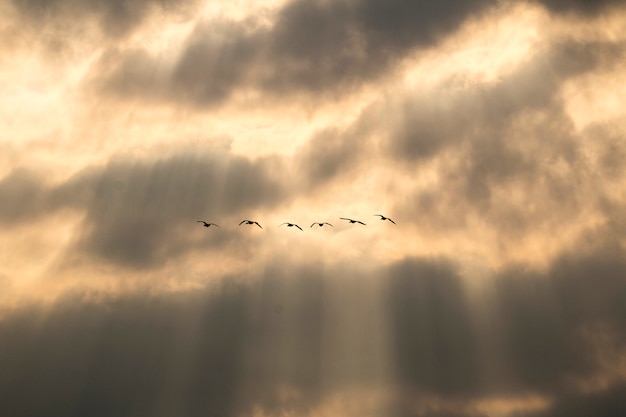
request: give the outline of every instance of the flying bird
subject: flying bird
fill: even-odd
[[[339,218],[341,219],[349,221],[351,223],[358,223],[363,225],[367,225],[366,224],[360,221],[351,219],[349,218]]]
[[[238,224],[240,225],[244,224],[251,225],[255,224],[260,228],[262,229],[262,227],[258,222],[249,220],[243,220]]]
[[[220,227],[220,226],[214,223],[208,223],[204,221],[199,220],[196,222],[201,223],[203,223],[204,227],[210,227],[211,225],[215,226]]]
[[[389,220],[391,223],[396,224],[392,219],[384,216],[380,214],[376,214],[373,216],[380,216],[380,220],[384,221],[385,220]]]
[[[302,231],[301,227],[296,224],[292,223],[285,222],[278,226],[287,225],[289,227],[294,227],[294,226],[301,230]]]
[[[325,224],[328,225],[332,227],[334,227],[333,225],[327,222],[317,222],[313,223],[310,227],[314,227],[312,226],[317,225],[320,227],[323,227]]]

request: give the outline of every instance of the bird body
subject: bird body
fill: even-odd
[[[258,222],[249,220],[243,220],[238,224],[240,225],[244,224],[251,225],[255,224],[260,228],[262,229],[262,227]]]
[[[380,216],[380,220],[384,221],[385,220],[389,220],[391,223],[396,224],[393,220],[388,217],[384,216],[380,214],[376,214],[373,216]]]
[[[294,226],[301,230],[302,231],[301,227],[294,223],[290,223],[286,222],[278,226],[287,225],[289,227],[294,227]]]
[[[367,225],[366,224],[360,221],[348,218],[339,218],[341,219],[349,221],[349,223],[358,223],[363,225]]]
[[[200,220],[196,221],[199,223],[203,223],[203,226],[206,227],[210,227],[212,225],[217,227],[221,227],[220,226],[214,223],[211,223]]]
[[[317,225],[320,227],[323,227],[324,225],[328,225],[332,227],[334,227],[333,225],[327,222],[317,222],[313,223],[310,227],[314,227],[312,226]]]

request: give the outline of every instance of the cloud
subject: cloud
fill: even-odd
[[[15,222],[32,220],[36,216],[41,215],[45,208],[45,186],[41,177],[34,173],[27,170],[20,169],[16,169],[0,181],[0,199],[4,202],[0,207],[0,223],[7,225]]]
[[[464,225],[464,219],[476,216],[497,229],[501,236],[519,235],[547,224],[574,221],[583,209],[597,210],[595,203],[606,191],[597,185],[599,174],[610,182],[622,178],[619,167],[623,165],[614,158],[600,159],[589,158],[588,137],[592,134],[600,143],[612,144],[616,134],[600,127],[579,132],[567,109],[567,103],[561,92],[565,84],[579,77],[616,64],[624,55],[624,44],[608,42],[575,42],[567,41],[550,46],[496,84],[454,91],[444,90],[435,96],[412,93],[397,100],[393,106],[397,115],[391,124],[385,146],[390,157],[403,163],[409,169],[428,167],[427,162],[436,161],[437,190],[420,185],[405,201],[399,200],[394,210],[407,221],[419,222],[429,218],[429,224],[420,223],[424,228],[445,225],[454,228]],[[420,218],[413,215],[416,211],[423,214]],[[618,155],[621,147],[613,145]]]
[[[484,392],[512,395],[528,392],[537,392],[551,395],[569,391],[573,380],[584,381],[606,371],[602,358],[606,351],[626,353],[625,322],[621,319],[626,313],[623,301],[626,289],[621,273],[625,266],[621,250],[602,248],[586,255],[565,254],[556,260],[546,272],[533,272],[522,265],[508,268],[494,276],[484,298],[475,299],[467,290],[462,277],[448,260],[433,261],[416,258],[404,260],[391,266],[387,282],[390,298],[394,367],[398,381],[418,389],[453,397],[475,397]],[[611,345],[598,347],[593,329],[598,326],[610,335]],[[491,365],[481,362],[485,348],[495,341],[498,346],[491,354]],[[484,313],[478,313],[474,307],[480,303]]]
[[[177,231],[183,227],[193,228],[197,219],[205,219],[219,223],[223,220],[238,221],[233,216],[276,205],[288,198],[290,185],[282,179],[283,168],[279,159],[269,158],[253,161],[240,157],[217,152],[212,154],[197,155],[182,153],[153,161],[113,159],[105,167],[92,167],[79,172],[63,184],[47,185],[36,174],[25,171],[15,171],[0,182],[0,198],[7,203],[0,212],[0,220],[11,223],[35,220],[63,207],[85,213],[77,249],[91,254],[115,264],[140,268],[153,267],[187,251],[196,244]],[[227,234],[214,234],[206,244],[213,246],[226,243]]]
[[[393,363],[396,377],[400,383],[445,395],[459,395],[477,390],[479,366],[477,359],[477,348],[476,335],[472,330],[468,299],[463,289],[460,277],[450,262],[418,259],[408,259],[391,266],[388,275],[389,299],[388,304],[391,308],[390,321],[393,348]]]
[[[90,252],[118,264],[140,267],[157,265],[187,249],[184,238],[177,238],[176,230],[183,225],[190,225],[200,218],[219,223],[225,218],[233,220],[233,215],[275,205],[287,198],[288,185],[280,177],[280,161],[270,158],[253,162],[244,158],[222,154],[196,156],[182,154],[151,163],[111,162],[103,169],[90,170],[80,173],[63,188],[58,193],[84,195],[83,205],[87,215],[80,244]]]
[[[436,3],[408,3],[396,0],[387,2],[362,0],[354,2],[318,2],[294,1],[281,10],[271,35],[272,61],[276,61],[278,71],[265,82],[276,88],[301,88],[318,91],[330,86],[359,82],[378,75],[388,69],[390,65],[415,48],[433,45],[443,37],[456,29],[467,19],[477,15],[496,3],[482,0],[465,2],[453,0]]]
[[[512,269],[503,273],[496,282],[500,318],[505,336],[505,349],[511,368],[521,383],[529,389],[549,390],[553,392],[566,391],[571,380],[590,378],[605,366],[603,357],[611,352],[626,352],[626,340],[623,336],[626,324],[621,318],[626,314],[626,308],[623,303],[626,286],[621,274],[624,267],[623,250],[610,245],[596,249],[590,254],[569,253],[557,259],[546,273],[530,273],[521,269]],[[596,328],[609,335],[611,346],[598,346]]]
[[[496,2],[479,0],[470,2],[448,1],[434,5],[422,3],[384,2],[362,0],[355,2],[318,2],[292,1],[278,11],[271,26],[264,25],[260,19],[250,17],[241,22],[218,20],[199,23],[188,38],[179,57],[172,63],[164,63],[163,58],[135,48],[125,49],[112,48],[103,58],[90,78],[97,90],[121,97],[134,97],[148,100],[185,102],[205,107],[222,104],[239,91],[258,90],[267,98],[298,93],[324,95],[328,93],[347,92],[394,70],[395,65],[417,49],[430,47],[460,27],[463,22],[495,6]],[[556,76],[568,76],[566,67],[575,57],[579,70],[596,65],[599,55],[611,56],[610,45],[594,44],[582,45],[570,44],[557,47],[547,59],[558,73],[549,73],[553,68],[544,66],[529,70],[546,71],[547,78],[538,77],[519,80],[534,83],[521,86],[508,85],[513,91],[495,90],[491,95],[501,94],[497,103],[490,102],[490,92],[474,98],[499,113],[515,110],[506,106],[532,105],[532,100],[551,97]],[[454,109],[466,110],[464,118],[434,127],[434,122],[444,122],[447,105],[435,100],[435,107],[424,113],[424,117],[433,119],[424,127],[423,140],[413,145],[424,154],[437,150],[439,142],[433,139],[442,133],[452,137],[460,132],[453,130],[477,112],[471,108],[471,98]],[[506,102],[508,93],[515,102]]]
[[[398,115],[394,121],[393,134],[388,143],[392,152],[398,157],[405,157],[412,161],[431,158],[450,146],[458,147],[468,140],[476,148],[490,148],[484,141],[504,141],[512,136],[510,130],[517,129],[516,120],[534,111],[550,112],[551,116],[567,126],[572,124],[563,110],[563,102],[559,95],[561,87],[569,80],[599,68],[617,64],[626,51],[623,43],[566,41],[545,47],[517,69],[494,84],[476,86],[461,90],[439,89],[436,94],[426,95],[417,92],[400,98],[396,106]],[[484,164],[488,167],[497,166],[493,164]],[[559,125],[549,126],[553,129]]]
[[[492,83],[458,87],[453,76],[432,89],[408,90],[402,79],[377,87],[357,104],[365,110],[352,122],[325,115],[307,121],[316,131],[292,154],[251,159],[224,152],[193,153],[184,149],[146,159],[114,157],[99,166],[89,166],[60,183],[51,183],[42,171],[14,170],[0,180],[0,223],[8,233],[2,245],[14,245],[12,226],[31,224],[31,234],[18,236],[23,253],[54,253],[22,278],[12,264],[0,276],[0,287],[26,293],[23,282],[97,279],[86,293],[66,294],[47,307],[35,307],[20,300],[3,309],[0,324],[0,415],[314,415],[337,400],[344,408],[340,414],[415,416],[477,416],[498,414],[476,404],[500,404],[538,396],[544,411],[508,404],[513,413],[546,416],[620,412],[626,372],[620,364],[626,354],[626,290],[623,239],[626,227],[622,194],[625,150],[620,129],[607,121],[580,126],[573,118],[564,86],[575,85],[580,78],[617,68],[625,53],[622,42],[567,40],[543,44]],[[108,50],[92,68],[99,87],[126,99],[134,97],[203,107],[220,105],[249,89],[298,109],[301,92],[323,101],[401,71],[421,48],[430,48],[500,2],[291,1],[270,16],[200,22],[186,40],[179,56],[165,57],[118,42],[135,31],[160,4],[149,0],[121,3],[58,0],[47,5],[31,1],[15,6],[33,22],[57,24],[70,16],[96,20],[106,33]],[[295,231],[282,228],[259,230],[256,242],[238,222],[244,217],[293,215],[293,221],[341,204],[358,215],[374,202],[398,222],[347,228]],[[130,100],[133,116],[114,118],[117,127],[145,133],[146,124],[165,114],[153,131],[161,138],[176,130],[184,117],[163,107],[158,115]],[[498,252],[508,244],[512,251],[523,252],[528,235],[536,236],[530,257],[552,253],[539,270],[535,261],[511,263]],[[553,12],[600,13],[612,2],[545,2]],[[203,108],[193,121],[222,118],[221,130],[249,116]],[[458,240],[487,248],[468,261],[451,229],[468,227]],[[378,392],[388,393],[371,411],[363,404],[368,395],[357,395],[352,408],[350,393]],[[41,238],[41,219],[64,231],[63,239]],[[82,259],[55,276],[56,256]],[[141,277],[112,296],[93,292]],[[206,229],[195,223],[199,218],[220,223],[225,229]],[[263,113],[251,117],[255,123],[280,124]],[[249,254],[233,267],[225,253]],[[95,111],[80,121],[101,126]],[[101,263],[112,265],[111,275],[98,274]],[[187,283],[212,285],[189,292]],[[550,248],[551,239],[562,239],[557,249]],[[91,104],[104,99],[98,95],[87,98]]]
[[[110,1],[94,0],[13,0],[12,5],[27,22],[36,25],[54,24],[59,30],[58,36],[60,41],[62,36],[62,27],[70,22],[74,24],[83,23],[92,19],[96,21],[101,30],[107,37],[118,38],[128,35],[141,24],[147,15],[158,10],[169,13],[181,13],[188,7],[196,3],[196,0],[114,0]]]
[[[133,412],[136,416],[183,415],[240,415],[261,408],[270,412],[310,409],[329,393],[323,385],[325,380],[326,337],[333,324],[326,315],[325,307],[341,308],[340,301],[358,300],[344,289],[358,288],[367,277],[349,278],[349,283],[333,283],[320,268],[277,263],[260,272],[244,276],[225,276],[220,284],[206,290],[157,296],[125,295],[118,298],[102,297],[93,302],[69,295],[59,301],[48,311],[26,308],[0,322],[0,364],[6,369],[0,377],[0,386],[7,394],[30,391],[33,401],[23,401],[24,397],[15,395],[0,404],[0,412],[18,416],[39,415],[106,415]],[[360,331],[362,324],[339,319],[334,340],[340,344],[332,349],[339,356],[337,376],[352,382],[365,378],[371,381],[378,377],[362,356],[353,356],[350,349],[341,346],[347,338],[342,333]],[[332,291],[334,300],[325,298],[328,290]],[[376,295],[369,290],[365,295],[369,298]],[[359,309],[358,302],[350,308]],[[360,311],[368,311],[364,304]]]
[[[207,104],[212,104],[226,100],[233,91],[242,84],[246,84],[251,74],[250,70],[253,66],[259,52],[263,49],[262,40],[265,36],[262,29],[251,30],[246,28],[246,24],[223,22],[213,22],[196,28],[177,63],[171,76],[171,94],[176,98]]]
[[[380,110],[377,106],[372,106],[363,110],[358,116],[355,121],[344,128],[330,126],[316,132],[301,146],[296,151],[293,158],[293,165],[299,174],[299,178],[307,188],[317,188],[335,179],[350,179],[354,174],[363,168],[362,164],[370,159],[374,150],[372,138],[380,128],[381,117]]]
[[[210,413],[217,415],[231,415],[236,406],[236,389],[241,383],[239,372],[245,360],[246,342],[245,338],[246,294],[236,288],[224,288],[218,299],[187,296],[164,299],[132,298],[106,301],[98,305],[88,305],[68,298],[50,314],[42,317],[38,311],[25,312],[2,324],[3,341],[0,350],[0,361],[7,371],[0,378],[0,386],[17,396],[1,404],[2,412],[17,416],[52,415],[78,416],[87,414],[97,416],[134,412],[138,415],[195,415]],[[17,393],[31,391],[31,401],[20,400]],[[33,320],[43,320],[40,330],[33,327]]]
[[[620,0],[591,0],[593,1],[586,0],[535,0],[549,9],[548,10],[557,13],[573,13],[585,16],[597,16],[597,15],[608,11],[612,9],[624,5]]]
[[[392,163],[401,162],[410,171],[440,157],[446,162],[438,167],[438,174],[447,189],[455,191],[449,195],[464,202],[453,204],[461,211],[469,205],[483,212],[491,207],[499,208],[494,196],[500,187],[522,186],[529,200],[571,200],[573,210],[578,202],[574,183],[565,177],[584,178],[592,168],[586,164],[581,135],[577,133],[562,96],[562,88],[569,80],[616,64],[625,53],[622,43],[565,41],[547,47],[495,84],[479,85],[464,89],[440,88],[431,93],[410,90],[384,98],[367,107],[351,125],[341,128],[331,126],[316,133],[296,152],[295,163],[312,184],[322,184],[331,179],[347,179],[366,169],[363,164],[376,158],[379,171],[383,166],[379,151],[390,158]],[[522,219],[506,208],[502,213],[491,217],[493,221],[511,225],[528,225],[536,219]],[[619,176],[619,158],[607,158],[612,171]],[[542,181],[547,195],[537,196],[537,181]],[[415,199],[429,205],[427,196],[421,189]],[[399,202],[398,212],[415,212],[412,204],[407,210]],[[429,209],[419,203],[421,212]],[[595,136],[600,135],[601,129],[596,129]],[[567,175],[562,170],[563,162]]]
[[[533,417],[563,417],[568,416],[577,417],[592,415],[600,417],[608,417],[622,415],[626,412],[626,382],[621,382],[606,389],[584,395],[573,395],[561,397],[554,406],[545,411],[536,413],[528,413],[527,415]]]
[[[329,126],[316,132],[297,150],[291,163],[293,170],[275,166],[276,172],[297,174],[288,178],[292,184],[309,191],[332,181],[349,181],[370,169],[368,164],[375,159],[378,175],[388,169],[385,163],[410,171],[431,169],[428,162],[439,161],[435,173],[443,193],[421,185],[407,191],[405,198],[394,198],[390,212],[400,216],[403,222],[414,222],[433,231],[467,226],[466,221],[472,218],[482,219],[502,236],[525,236],[544,227],[576,222],[584,210],[596,210],[596,199],[602,196],[602,188],[596,187],[597,175],[610,169],[613,179],[620,177],[620,159],[607,155],[603,163],[589,160],[585,142],[587,132],[578,132],[562,94],[564,85],[598,69],[614,67],[624,54],[624,45],[618,42],[593,42],[566,40],[547,45],[495,83],[462,89],[440,88],[434,93],[406,91],[399,95],[382,98],[367,108],[348,126]],[[256,50],[245,43],[245,47],[233,46],[239,53],[224,52],[224,61],[216,67],[226,78],[222,84],[227,87],[231,80],[248,78],[247,74],[229,73],[224,69],[229,59],[247,59],[247,51]],[[214,27],[216,42],[238,43],[246,30],[233,25],[232,28]],[[203,38],[206,29],[200,29],[192,36],[199,49],[216,50],[209,46],[211,37]],[[204,78],[206,66],[194,67],[195,58],[189,58],[189,70]],[[231,88],[211,93],[218,101],[230,94]],[[603,137],[610,132],[597,128],[592,134]],[[180,81],[189,82],[196,76],[190,73]],[[203,94],[200,81],[193,94]],[[231,28],[233,36],[221,36],[219,32],[230,33]],[[388,159],[380,159],[380,150]],[[157,253],[157,249],[149,249],[148,253]],[[140,83],[128,82],[133,87]]]
[[[326,2],[292,1],[277,12],[272,26],[262,25],[258,19],[250,18],[243,22],[213,21],[199,24],[189,38],[180,57],[171,71],[162,78],[153,80],[145,75],[154,73],[160,65],[160,60],[137,50],[124,51],[115,55],[115,60],[103,61],[99,74],[95,75],[96,86],[116,95],[181,101],[204,106],[216,105],[228,99],[236,90],[250,88],[259,90],[270,96],[301,92],[317,94],[353,88],[378,77],[416,48],[431,46],[460,26],[465,21],[497,3],[489,0],[458,1],[449,0],[435,4],[360,0],[355,2],[332,1]]]
[[[221,284],[202,290],[155,295],[128,294],[117,297],[68,295],[46,310],[26,306],[6,316],[0,323],[0,386],[6,396],[0,407],[2,414],[24,416],[45,413],[52,415],[105,415],[132,411],[136,415],[197,415],[201,414],[240,415],[256,409],[270,415],[292,412],[308,413],[335,395],[356,388],[393,386],[393,395],[382,405],[403,415],[424,415],[411,407],[416,392],[432,401],[434,415],[478,415],[473,402],[535,393],[547,397],[584,399],[586,394],[573,390],[574,382],[584,382],[608,372],[602,359],[609,352],[626,353],[624,297],[626,286],[621,274],[625,267],[623,251],[604,249],[582,256],[576,253],[565,254],[545,272],[534,272],[520,265],[497,274],[482,297],[467,291],[466,279],[450,259],[407,258],[385,267],[348,264],[331,266],[313,262],[298,265],[277,257],[259,271],[223,277]],[[595,333],[587,331],[600,325],[613,344],[609,346],[597,345]],[[612,397],[613,384],[596,396],[599,403]],[[435,398],[445,399],[456,407],[437,408]],[[20,392],[30,392],[26,402]]]

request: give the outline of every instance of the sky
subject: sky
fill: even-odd
[[[392,0],[5,0],[0,3],[0,387],[0,415],[20,416],[409,417],[600,417],[626,414],[626,7],[620,0],[442,0],[437,2]],[[358,219],[366,225],[348,223],[339,217]],[[238,225],[246,218],[262,225]],[[206,229],[198,220],[220,224]]]

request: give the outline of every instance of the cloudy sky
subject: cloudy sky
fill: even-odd
[[[626,9],[621,0],[446,0],[436,1],[370,0],[5,0],[0,3],[0,387],[0,416],[420,417],[541,417],[626,415]],[[238,225],[242,219],[256,220],[264,227]],[[367,225],[349,224],[338,217],[356,218]],[[314,222],[331,222],[335,227],[308,227]],[[374,214],[386,214],[398,224],[379,220]],[[198,219],[222,226],[203,228]],[[298,223],[303,231],[279,224]]]

